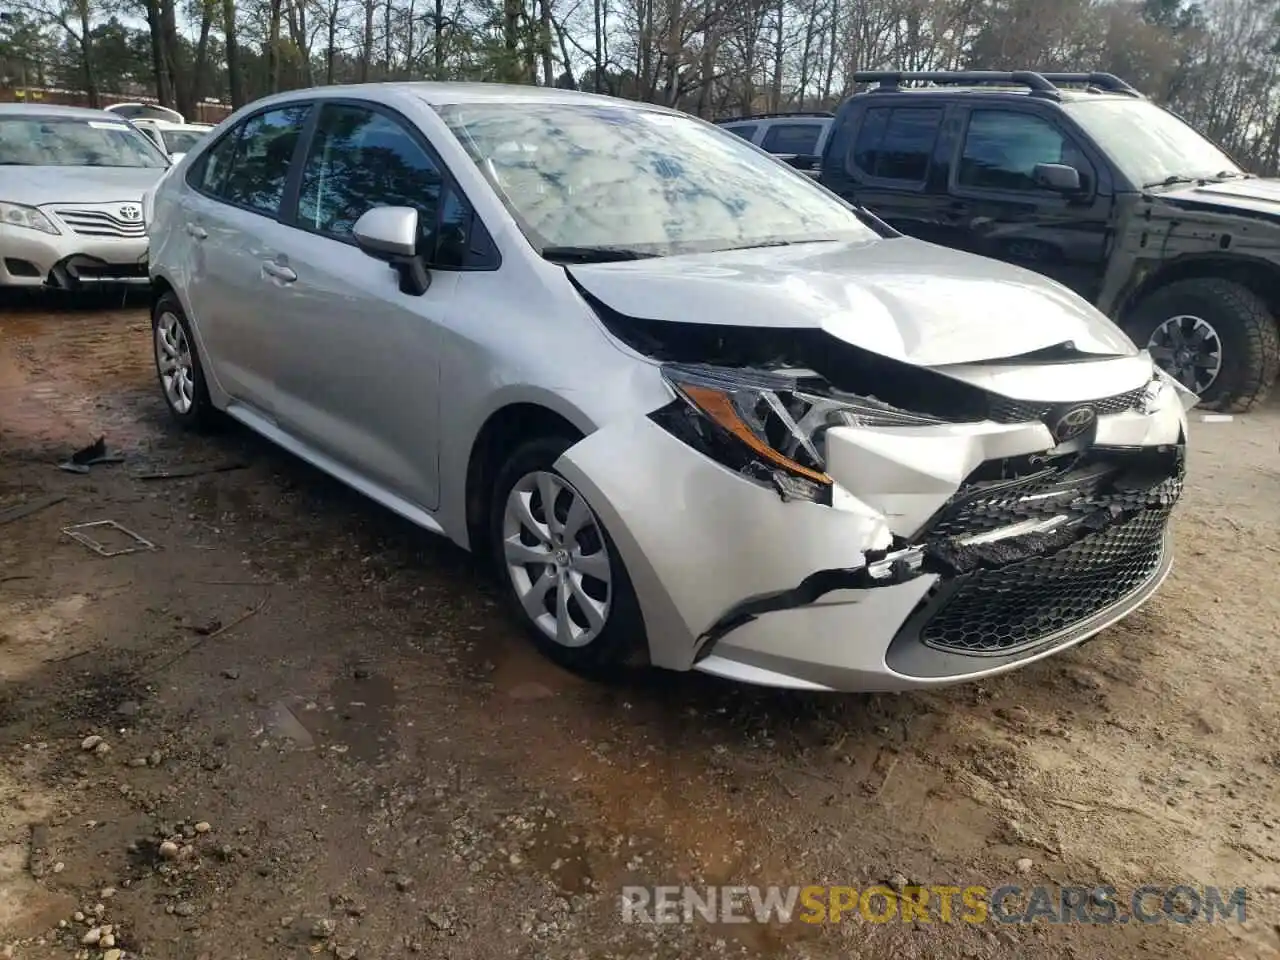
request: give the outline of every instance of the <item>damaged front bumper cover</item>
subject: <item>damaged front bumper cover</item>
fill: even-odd
[[[1064,470],[1066,487],[1051,467],[1008,482],[978,486],[979,493],[962,488],[913,543],[895,537],[892,549],[866,552],[864,562],[856,567],[817,571],[792,588],[749,598],[735,605],[700,637],[694,663],[709,657],[720,639],[758,617],[813,604],[829,593],[841,590],[866,590],[899,585],[929,574],[948,585],[981,572],[998,572],[1036,558],[1051,557],[1110,529],[1122,529],[1146,518],[1151,540],[1162,537],[1164,521],[1180,495],[1185,469],[1183,449],[1180,445],[1148,451],[1092,451],[1092,460],[1147,454],[1167,467],[1149,488],[1114,487],[1119,478],[1086,468],[1076,477]],[[936,536],[936,530],[954,526],[955,516],[981,496],[1024,499],[1045,507],[1033,515],[999,526],[951,536]],[[1053,480],[1073,498],[1066,503],[1040,491]],[[1111,489],[1085,491],[1080,488],[1091,479],[1097,487],[1110,480]],[[1023,649],[1047,641],[1048,637],[1031,637],[1016,646]],[[1006,645],[995,652],[1008,653],[1012,645]],[[980,655],[991,651],[976,649],[967,652]]]
[[[1086,638],[1133,610],[1159,586],[1171,564],[1165,533],[1169,511],[1180,493],[1186,417],[1176,395],[1156,409],[1105,416],[1085,444],[1056,448],[1043,424],[955,424],[909,431],[839,428],[829,434],[827,451],[839,488],[833,505],[791,501],[699,453],[648,419],[610,424],[568,450],[557,466],[591,501],[619,550],[639,599],[654,665],[680,670],[695,669],[750,682],[807,689],[898,690],[978,679],[1033,661]]]

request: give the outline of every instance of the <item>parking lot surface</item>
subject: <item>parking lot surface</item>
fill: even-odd
[[[154,382],[146,304],[10,299],[0,302],[0,944],[3,957],[279,958],[303,956],[489,958],[861,957],[944,958],[1260,958],[1280,955],[1280,585],[1280,411],[1276,407],[1221,423],[1194,418],[1189,488],[1175,516],[1176,571],[1151,604],[1085,646],[989,683],[903,696],[814,696],[738,687],[701,677],[651,672],[616,686],[589,685],[541,661],[499,607],[497,590],[461,550],[420,531],[240,428],[208,438],[181,435],[171,426]],[[876,923],[851,910],[840,921],[624,923],[619,901],[625,885],[855,886],[1115,888],[1122,905],[1140,885],[1247,888],[1246,918],[1214,922],[974,923],[930,913]],[[103,557],[63,532],[70,524],[113,520],[157,547]],[[124,460],[69,473],[56,465],[100,436]],[[6,508],[63,498],[6,523]]]

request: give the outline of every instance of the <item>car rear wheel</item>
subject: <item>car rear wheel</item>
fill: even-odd
[[[1207,407],[1238,412],[1247,411],[1266,398],[1280,367],[1280,338],[1275,319],[1265,303],[1249,289],[1232,281],[1214,278],[1181,280],[1159,289],[1138,304],[1124,325],[1138,346],[1147,348],[1158,365],[1200,396]]]
[[[644,660],[647,647],[638,601],[616,547],[583,494],[554,468],[555,461],[573,443],[565,438],[544,438],[527,442],[515,451],[498,474],[493,493],[490,523],[492,548],[512,610],[524,622],[535,644],[547,657],[577,673],[599,677]]]
[[[199,356],[188,320],[176,295],[168,291],[157,300],[152,312],[153,346],[157,374],[165,402],[172,416],[183,428],[195,430],[207,429],[215,425],[217,414],[210,401]]]

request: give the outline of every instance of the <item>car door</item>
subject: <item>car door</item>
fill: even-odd
[[[276,404],[278,340],[273,329],[274,309],[263,274],[265,264],[278,257],[278,244],[286,231],[278,220],[290,171],[312,106],[306,102],[261,111],[248,117],[199,158],[187,176],[191,189],[183,192],[180,211],[190,250],[186,287],[188,304],[213,376],[234,402],[246,404],[270,419]]]
[[[329,101],[322,106],[309,147],[301,163],[295,212],[279,260],[286,274],[270,278],[279,293],[272,328],[279,357],[276,417],[281,426],[303,442],[398,496],[428,510],[438,504],[439,322],[449,308],[459,276],[448,268],[459,253],[432,254],[442,235],[457,225],[459,204],[441,164],[416,126],[378,105],[355,101]],[[419,244],[432,268],[430,287],[420,297],[401,291],[397,273],[385,263],[362,254],[351,233],[360,215],[378,206],[409,206],[419,211]]]
[[[1107,261],[1113,193],[1110,181],[1098,179],[1106,164],[1094,161],[1059,119],[1014,106],[966,109],[964,128],[950,172],[947,212],[950,245],[1033,269],[1056,279],[1092,301],[1098,296]],[[1078,170],[1082,189],[1066,193],[1039,184],[1034,174],[1037,164],[1067,165]]]
[[[917,105],[874,105],[865,107],[860,123],[843,159],[844,173],[838,191],[848,199],[867,208],[904,234],[938,243],[945,232],[941,219],[946,166],[934,162],[946,114],[942,106],[928,103]]]

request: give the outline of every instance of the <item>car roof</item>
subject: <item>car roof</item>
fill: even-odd
[[[103,110],[71,106],[21,103],[0,103],[0,117],[43,116],[41,117],[92,120],[106,120],[118,123],[123,119],[119,116]]]
[[[605,95],[547,87],[492,83],[413,81],[402,81],[315,87],[289,91],[258,100],[253,105],[255,109],[267,104],[307,98],[340,98],[347,97],[377,101],[383,97],[411,96],[434,106],[461,104],[516,103],[535,104],[609,104],[615,108],[683,115],[678,111],[654,104],[621,99]]]
[[[150,125],[162,130],[174,130],[178,131],[189,130],[211,130],[213,125],[194,123],[183,123],[153,118],[137,118],[130,121],[136,125]]]
[[[1029,98],[1049,102],[1072,102],[1106,100],[1117,100],[1134,101],[1134,96],[1116,93],[1059,88],[1052,97],[1036,96],[1035,92],[1024,87],[988,85],[973,86],[945,85],[910,87],[900,87],[886,90],[872,89],[853,94],[855,98],[896,96],[900,94],[914,96],[938,96],[950,98]]]

